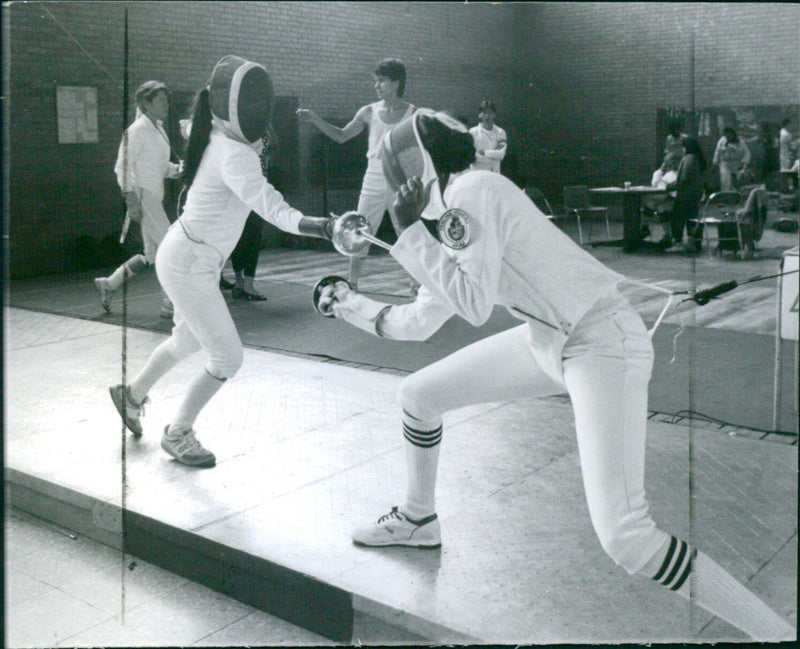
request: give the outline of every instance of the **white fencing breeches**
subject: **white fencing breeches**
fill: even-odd
[[[568,392],[572,402],[585,491],[593,525],[603,547],[613,560],[631,573],[639,571],[663,546],[669,535],[657,529],[649,514],[644,488],[644,469],[648,387],[653,357],[652,346],[642,319],[615,290],[588,311],[570,335],[561,353],[559,377],[551,359],[544,357],[531,346],[529,324],[513,328],[472,344],[409,376],[401,384],[399,398],[402,408],[412,416],[430,422],[450,410],[477,403],[543,396]]]
[[[169,230],[159,248],[156,263],[156,269],[160,283],[174,305],[174,326],[170,340],[175,355],[183,358],[202,348],[207,357],[206,370],[214,377],[224,379],[232,377],[241,366],[243,359],[243,348],[235,325],[219,287],[220,272],[225,260],[221,258],[218,252],[206,244],[190,241],[181,228],[181,224],[176,222]]]

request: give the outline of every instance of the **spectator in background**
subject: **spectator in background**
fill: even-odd
[[[722,136],[717,143],[712,162],[719,167],[720,185],[721,191],[735,191],[735,185],[738,181],[738,177],[744,170],[750,162],[751,156],[749,148],[732,127],[724,127]]]
[[[761,151],[759,168],[760,174],[760,179],[767,189],[775,189],[775,177],[780,168],[779,157],[779,153],[772,126],[768,121],[761,124],[761,131],[758,137],[758,141]]]
[[[697,139],[691,137],[687,137],[682,139],[682,150],[683,154],[678,167],[676,181],[670,188],[676,191],[671,220],[671,234],[670,238],[665,237],[662,243],[667,250],[679,249],[682,242],[684,229],[689,221],[698,219],[700,203],[704,192],[703,178],[707,165],[705,157]],[[692,253],[700,250],[702,231],[701,226],[695,225],[692,231],[687,232],[689,240],[687,249]]]
[[[496,108],[492,101],[484,100],[479,107],[479,124],[470,129],[475,144],[476,154],[476,159],[472,166],[473,169],[484,169],[500,173],[501,162],[505,157],[507,149],[507,136],[505,130],[495,124]]]
[[[406,83],[406,68],[400,59],[388,58],[379,62],[374,71],[374,86],[379,101],[361,107],[350,122],[341,129],[324,120],[312,110],[301,108],[297,110],[298,119],[302,122],[311,123],[325,135],[339,144],[346,142],[355,137],[366,128],[369,134],[367,155],[368,163],[356,211],[368,219],[373,234],[377,233],[385,214],[391,207],[395,194],[390,191],[384,177],[379,153],[381,142],[386,132],[413,113],[415,109],[413,105],[402,99]],[[368,247],[361,256],[350,256],[349,281],[357,289],[364,258],[368,253]],[[417,286],[412,282],[412,293]]]
[[[796,185],[796,178],[800,164],[798,161],[797,146],[794,136],[790,129],[791,122],[791,118],[787,118],[782,121],[781,128],[779,135],[779,153],[780,171],[787,184],[786,189],[792,191]]]
[[[672,160],[679,161],[683,155],[682,139],[688,136],[682,132],[682,125],[680,120],[674,118],[669,121],[667,134],[665,139],[664,160],[671,158]]]
[[[790,129],[791,122],[791,118],[787,118],[782,121],[779,136],[779,159],[781,171],[787,171],[791,169],[796,158],[796,143],[793,135]]]
[[[674,195],[669,194],[661,196],[643,197],[643,207],[655,213],[664,231],[660,245],[666,248],[672,246],[671,225],[672,212],[675,200]],[[681,156],[670,153],[666,155],[662,164],[653,174],[651,180],[651,186],[656,188],[665,189],[674,184],[677,179],[677,171]]]
[[[180,165],[170,162],[171,147],[163,124],[169,113],[168,89],[164,83],[150,80],[142,84],[136,91],[137,118],[126,130],[120,145],[114,170],[127,207],[127,214],[131,221],[140,223],[145,254],[136,254],[121,265],[108,277],[95,278],[94,282],[100,294],[100,304],[106,312],[110,312],[110,302],[115,291],[125,282],[139,272],[154,264],[157,250],[170,225],[163,205],[164,191],[164,178],[177,178],[181,172]],[[174,312],[172,303],[164,293],[160,314],[163,318],[171,318]]]

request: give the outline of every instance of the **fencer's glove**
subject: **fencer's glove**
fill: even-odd
[[[418,220],[429,200],[432,185],[437,179],[430,179],[423,188],[421,179],[415,175],[399,188],[392,205],[392,220],[398,235]]]
[[[343,281],[326,287],[322,291],[320,299],[320,307],[331,310],[337,319],[341,319],[356,327],[376,336],[380,336],[377,327],[381,314],[392,306],[391,305],[373,300],[353,291]]]
[[[331,240],[332,236],[332,231],[334,218],[303,216],[298,223],[298,230],[302,235]]]

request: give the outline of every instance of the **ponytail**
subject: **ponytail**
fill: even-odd
[[[210,140],[212,121],[208,88],[204,88],[196,97],[190,135],[185,158],[183,183],[186,188],[190,187],[197,172],[205,150]]]

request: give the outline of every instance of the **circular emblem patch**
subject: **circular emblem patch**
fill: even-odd
[[[446,211],[440,218],[438,222],[438,230],[441,242],[450,248],[458,250],[464,248],[469,243],[470,231],[469,217],[465,211],[454,208]]]

